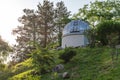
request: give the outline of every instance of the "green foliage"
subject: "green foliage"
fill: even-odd
[[[17,75],[13,76],[14,77],[7,79],[10,80],[40,80],[40,76],[35,75],[37,76],[34,75],[34,76],[30,74],[35,70],[29,70],[27,71],[26,71]]]
[[[64,26],[70,21],[69,17],[71,12],[67,11],[67,6],[66,8],[63,1],[56,3],[56,7],[54,7],[54,3],[48,0],[43,0],[43,3],[39,3],[37,6],[37,10],[29,9],[24,9],[23,12],[24,14],[17,20],[22,24],[20,25],[12,31],[14,35],[18,36],[17,37],[16,42],[19,43],[14,46],[14,51],[16,54],[14,55],[16,61],[16,58],[19,58],[19,62],[23,61],[29,57],[25,55],[28,54],[30,54],[33,48],[35,48],[33,43],[33,45],[28,44],[28,43],[33,41],[34,43],[36,42],[40,45],[45,48],[48,47],[56,47],[56,43],[55,45],[54,44],[55,43],[59,41],[61,43],[57,44],[60,46],[61,45],[62,31]],[[52,43],[54,46],[49,46],[50,45],[51,45]]]
[[[48,44],[46,48],[49,49],[55,49],[59,46],[58,42],[52,42],[54,43],[50,43],[49,46]]]
[[[4,66],[7,68],[5,69],[0,71],[0,80],[9,80],[7,79],[11,77],[12,75],[13,77],[12,69],[7,67],[8,66]]]
[[[113,79],[111,80],[114,80],[115,77],[115,80],[119,80],[119,76],[115,75],[118,74],[119,74],[120,68],[117,64],[116,66],[116,62],[119,63],[120,59],[119,61],[114,61],[114,64],[112,64],[111,55],[110,56],[111,50],[112,49],[104,47],[102,48],[82,48],[76,49],[77,53],[77,55],[71,60],[72,61],[68,63],[64,66],[66,66],[66,70],[70,73],[71,73],[71,78],[68,80],[81,80],[79,79],[84,80],[107,80],[111,78]],[[114,70],[114,74],[113,72]],[[111,76],[112,74],[112,78]]]
[[[94,27],[96,25],[96,21],[97,23],[102,21],[105,20],[120,20],[120,1],[119,0],[115,1],[117,0],[96,0],[96,1],[89,3],[91,4],[84,5],[84,7],[79,9],[79,12],[76,14],[74,16],[75,19],[81,19],[89,22],[92,27]]]
[[[90,40],[90,46],[93,47],[95,46],[96,41],[98,42],[99,41],[103,41],[101,42],[103,46],[104,45],[108,44],[108,42],[116,42],[114,41],[107,41],[109,40],[105,38],[107,37],[106,35],[107,31],[109,34],[109,29],[107,29],[108,27],[104,27],[106,28],[107,30],[103,32],[101,29],[101,34],[103,35],[98,35],[99,39],[97,40],[96,40],[96,36],[95,38],[96,34],[97,34],[95,29],[98,27],[96,25],[99,23],[103,22],[105,20],[112,20],[116,21],[114,20],[119,21],[120,19],[120,1],[118,0],[105,0],[107,1],[103,0],[102,1],[100,0],[96,0],[96,1],[89,3],[91,4],[84,5],[84,7],[79,9],[79,12],[73,16],[75,19],[79,19],[84,20],[88,22],[89,22],[90,25],[92,29],[91,30],[89,34],[88,32],[89,40],[90,38],[89,42]],[[112,24],[109,24],[109,26],[112,26]],[[116,30],[117,32],[117,27]],[[110,30],[112,30],[111,28]],[[120,35],[119,33],[118,35]],[[115,31],[115,28],[114,29]]]
[[[5,64],[0,63],[0,71],[4,71],[5,65]]]
[[[65,48],[64,52],[60,54],[60,58],[59,56],[60,59],[64,60],[65,63],[69,62],[76,54],[76,51],[74,49],[70,48]]]
[[[114,44],[114,45],[120,43],[119,41],[120,39],[120,22],[116,21],[109,20],[105,21],[104,21],[98,24],[97,27],[97,35],[99,42],[100,40],[103,45]],[[111,40],[113,41],[110,41]]]
[[[119,73],[120,75],[120,56],[118,56],[118,60],[114,59],[115,60],[112,60],[111,55],[111,51],[116,51],[115,49],[107,48],[108,47],[96,48],[90,48],[86,47],[84,48],[69,48],[65,50],[55,51],[49,51],[53,53],[53,52],[57,54],[61,53],[61,54],[68,51],[69,52],[68,50],[77,52],[76,53],[76,55],[66,64],[64,64],[64,72],[66,71],[70,73],[70,79],[68,80],[119,80],[120,78]],[[18,67],[21,65],[25,67],[30,66],[32,66],[29,64],[33,64],[31,65],[35,64],[30,62],[33,60],[29,59],[24,62],[25,63],[20,63],[16,65],[13,71],[15,72],[13,73],[9,72],[9,70],[1,74],[0,75],[0,79],[3,80],[35,80],[51,80],[52,75],[53,76],[58,80],[62,80],[62,78],[57,75],[59,74],[55,73],[48,73],[39,75],[35,73],[37,72],[37,71],[35,67],[27,69],[23,70],[25,68],[21,67]],[[21,72],[17,73],[17,69],[22,70]],[[43,67],[52,67],[47,65]],[[59,59],[55,59],[53,60],[57,60],[56,63]],[[117,51],[120,53],[120,50]],[[39,70],[41,67],[40,65]],[[115,55],[114,58],[116,57]]]
[[[33,59],[31,58],[28,59],[22,62],[17,64],[14,66],[12,71],[14,72],[12,73],[18,74],[22,72],[33,68],[33,64],[32,63]]]
[[[58,41],[60,47],[61,46],[62,38],[62,31],[65,25],[69,22],[70,22],[69,15],[70,17],[70,11],[67,10],[67,6],[66,8],[65,5],[63,1],[59,1],[61,2],[57,2],[55,10],[56,20],[55,18],[56,31],[58,35],[58,39],[57,37]]]
[[[34,10],[32,9],[24,9],[23,11],[24,15],[20,17],[19,18],[18,20],[22,25],[17,26],[17,28],[13,29],[12,33],[17,36],[16,41],[18,44],[14,45],[14,54],[15,52],[14,56],[15,56],[14,60],[16,60],[16,58],[20,58],[19,59],[18,63],[19,62],[23,61],[29,57],[25,55],[28,54],[30,54],[31,50],[32,52],[33,45],[27,44],[32,41],[35,42],[36,41],[37,42],[35,39],[37,38],[35,36],[41,35],[37,33],[37,30],[40,30],[38,29],[36,30],[37,27],[35,26],[36,22],[34,21],[36,18],[36,14]],[[29,15],[32,14],[34,15]],[[37,34],[39,35],[34,35]],[[39,41],[39,38],[38,39]]]
[[[0,68],[2,68],[2,66],[4,63],[5,60],[6,62],[7,56],[8,56],[11,51],[12,53],[12,48],[9,44],[8,46],[8,43],[3,40],[1,36],[0,37]]]
[[[11,77],[7,77],[10,79],[8,80],[17,80],[15,79],[22,80],[40,80],[42,75],[51,71],[52,70],[51,67],[53,64],[55,59],[53,55],[53,51],[42,48],[41,49],[39,44],[36,44],[33,46],[37,47],[33,49],[35,50],[32,50],[31,54],[27,56],[29,56],[29,58],[22,62],[17,64],[13,67],[12,68],[13,70],[11,71],[12,73]]]
[[[95,47],[96,37],[96,28],[90,28],[90,29],[85,31],[85,36],[87,36],[89,43],[89,44],[91,48]]]
[[[40,44],[36,44],[35,46],[36,48],[32,51],[30,57],[31,55],[32,61],[32,63],[34,67],[35,68],[37,73],[39,74],[43,74],[49,72],[50,68],[50,67],[52,64],[53,62],[54,64],[54,58],[53,53],[44,48],[42,48],[38,45]]]

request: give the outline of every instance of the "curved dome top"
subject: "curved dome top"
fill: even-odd
[[[90,28],[87,22],[86,22],[79,20],[73,20],[65,26],[63,30],[63,36],[71,34],[83,34],[85,30],[89,29]]]

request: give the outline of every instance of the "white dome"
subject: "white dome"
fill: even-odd
[[[86,30],[90,28],[87,22],[86,22],[79,20],[73,20],[65,26],[63,30],[63,36],[69,35],[72,34],[83,34],[85,30]]]

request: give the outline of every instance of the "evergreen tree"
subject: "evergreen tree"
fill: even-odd
[[[29,54],[34,47],[34,45],[31,45],[28,43],[33,42],[35,43],[36,39],[37,30],[36,32],[37,29],[35,28],[37,28],[36,21],[36,13],[35,15],[34,10],[26,9],[23,10],[24,14],[24,15],[17,20],[23,25],[18,26],[17,28],[13,30],[13,34],[16,35],[17,35],[17,37],[16,41],[18,44],[14,46],[15,52],[16,57],[12,57],[15,59],[18,57],[19,57],[19,61],[21,61],[27,58],[26,54]]]
[[[40,29],[41,36],[41,40],[42,38],[41,42],[42,44],[41,45],[45,48],[47,45],[48,44],[51,42],[52,42],[54,35],[54,12],[53,3],[47,0],[44,0],[42,5],[40,2],[37,6],[38,8],[37,12],[38,16],[38,23],[41,30]]]
[[[59,32],[60,35],[59,38],[61,40],[62,34],[62,30],[64,26],[68,21],[69,23],[69,19],[68,18],[70,14],[70,12],[68,12],[66,7],[65,7],[63,2],[62,1],[57,3],[57,6],[55,10],[53,3],[47,0],[44,0],[42,5],[40,2],[37,6],[38,9],[36,11],[29,9],[25,9],[23,10],[24,14],[23,16],[18,19],[18,20],[21,24],[21,25],[17,27],[17,28],[13,30],[13,34],[16,35],[17,35],[17,40],[16,38],[17,45],[15,45],[14,49],[15,57],[12,57],[16,60],[22,61],[27,58],[29,57],[27,56],[26,55],[26,54],[30,54],[33,49],[35,49],[35,43],[39,44],[41,47],[46,48],[49,44],[58,41],[56,40],[56,36]],[[61,41],[60,40],[60,45],[61,43]],[[30,43],[33,42],[32,44]]]
[[[59,47],[60,46],[61,46],[62,32],[65,25],[69,22],[70,22],[69,15],[70,17],[70,11],[67,10],[67,6],[66,8],[65,5],[63,1],[59,2],[56,4],[55,14],[56,14],[55,22],[56,24],[56,29],[58,36]]]
[[[50,2],[46,0],[43,3],[43,5],[39,3],[37,7],[38,7],[38,9],[35,14],[35,11],[30,9],[25,9],[23,10],[24,14],[23,16],[18,19],[18,21],[23,25],[18,26],[17,28],[13,30],[13,34],[16,35],[17,35],[17,40],[16,38],[17,43],[18,44],[14,46],[14,53],[15,53],[13,58],[18,61],[22,61],[27,58],[29,57],[26,55],[31,53],[31,52],[35,47],[35,43],[37,43],[43,47],[45,48],[47,45],[48,44],[52,41],[52,39],[54,32],[53,33],[54,25],[54,14],[53,3]],[[32,44],[30,43],[33,42]]]

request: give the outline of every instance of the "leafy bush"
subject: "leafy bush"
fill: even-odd
[[[98,24],[97,27],[97,37],[98,41],[99,41],[104,45],[108,45],[109,43],[112,44],[116,44],[116,41],[118,45],[120,42],[119,43],[120,39],[119,36],[120,38],[120,22],[118,21],[106,20],[108,21],[104,21]]]
[[[64,52],[60,54],[59,58],[63,60],[64,60],[65,63],[69,62],[76,54],[76,51],[72,48],[67,48],[63,51]]]

